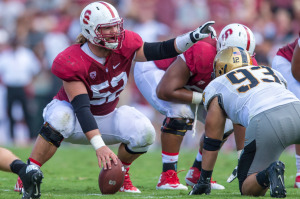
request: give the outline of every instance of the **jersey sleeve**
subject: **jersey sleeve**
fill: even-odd
[[[76,81],[84,79],[86,77],[87,73],[85,70],[84,63],[77,59],[76,53],[73,53],[75,52],[68,50],[66,50],[62,52],[54,59],[51,70],[54,75],[65,81]]]
[[[125,30],[125,35],[124,40],[123,40],[121,49],[119,50],[121,54],[127,58],[131,57],[139,48],[143,46],[143,41],[141,37],[137,33],[127,30]]]
[[[276,70],[272,68],[272,69],[275,73],[277,77],[278,77],[280,81],[285,87],[286,89],[288,86],[288,84],[286,80],[282,75],[281,73]]]
[[[207,111],[211,101],[212,101],[213,98],[217,96],[216,91],[216,90],[213,86],[213,82],[211,82],[205,89],[202,96],[202,100],[204,105],[205,110]]]

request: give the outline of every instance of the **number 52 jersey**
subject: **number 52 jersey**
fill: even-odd
[[[256,115],[264,111],[280,105],[286,104],[295,101],[300,101],[293,93],[286,89],[286,81],[279,72],[266,66],[246,66],[231,71],[215,79],[204,89],[203,102],[206,109],[208,108],[209,104],[214,97],[218,96],[218,100],[220,105],[226,113],[229,119],[231,119],[233,123],[242,125],[247,128],[250,120]]]

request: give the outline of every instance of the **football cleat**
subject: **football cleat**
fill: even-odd
[[[19,176],[18,178],[14,188],[14,191],[22,193],[23,191],[23,184],[21,179],[20,178]]]
[[[294,187],[295,188],[300,188],[300,172],[296,174],[295,182]]]
[[[197,182],[200,177],[201,173],[198,168],[194,167],[191,167],[186,176],[185,179],[187,185],[193,187],[196,183],[197,185]],[[226,189],[225,188],[224,186],[219,184],[215,181],[214,182],[211,178],[211,189],[220,190]]]
[[[157,190],[167,190],[165,189],[172,190],[188,190],[187,186],[180,184],[179,179],[175,170],[167,170],[166,172],[162,172],[159,179],[158,183],[156,187]]]
[[[40,188],[40,184],[42,183],[43,175],[43,174],[37,166],[33,165],[27,165],[27,166],[21,169],[19,173],[20,178],[23,183],[23,195],[22,199],[39,199],[41,195]]]
[[[137,193],[141,193],[141,192],[137,187],[133,186],[133,185],[128,172],[129,170],[129,168],[127,168],[126,171],[123,185],[122,186],[119,191],[122,192]]]
[[[282,198],[286,197],[286,190],[284,182],[284,175],[285,165],[281,161],[277,161],[273,163],[268,167],[266,172],[270,182],[270,193],[271,197]]]

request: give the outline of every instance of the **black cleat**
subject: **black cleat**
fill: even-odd
[[[28,165],[25,167],[21,169],[23,170],[19,172],[22,173],[19,175],[23,183],[23,189],[24,187],[23,195],[22,199],[39,199],[41,195],[40,188],[40,184],[42,183],[43,175],[43,174],[37,166],[33,165]]]
[[[204,183],[198,182],[198,183],[194,185],[192,190],[189,193],[189,195],[199,195],[204,194],[209,195],[211,191],[211,187],[210,183]]]
[[[281,198],[285,198],[286,196],[286,190],[284,182],[284,175],[285,165],[281,161],[277,161],[273,163],[267,168],[267,173],[270,183],[270,193],[271,197]]]

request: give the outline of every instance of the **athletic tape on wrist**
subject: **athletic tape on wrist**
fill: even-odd
[[[105,144],[101,136],[99,135],[95,135],[90,141],[91,144],[94,148],[96,150],[104,146],[105,146]]]
[[[197,92],[193,91],[192,103],[195,104],[200,104],[202,100],[202,93]]]
[[[177,36],[175,41],[177,49],[178,49],[182,52],[184,52],[191,47],[194,43],[191,41],[190,36],[191,32],[188,32],[188,33],[178,36]]]

